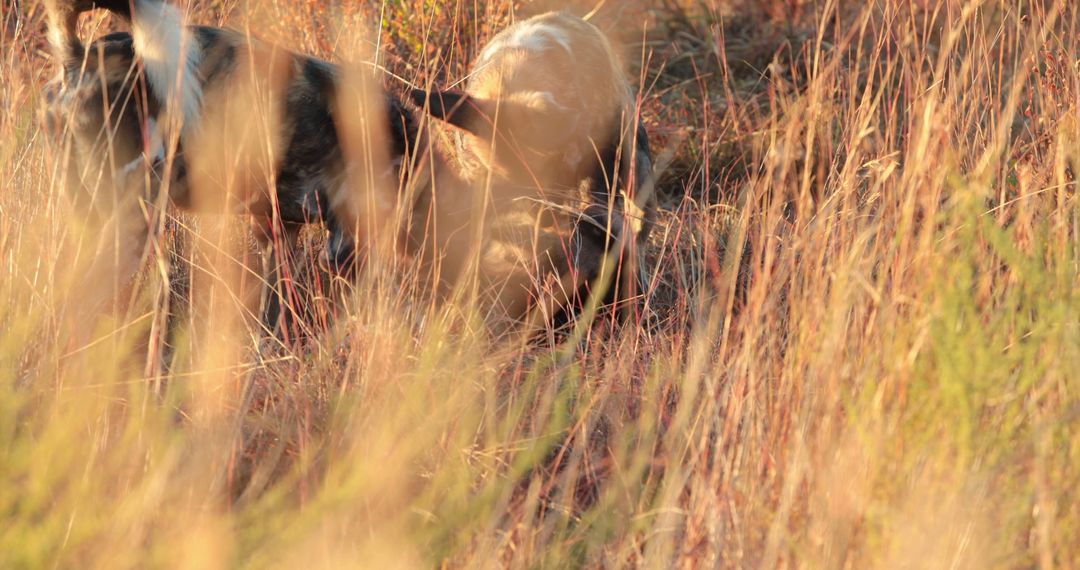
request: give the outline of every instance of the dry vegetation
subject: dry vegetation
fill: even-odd
[[[277,346],[253,326],[241,288],[255,277],[233,263],[248,254],[237,220],[168,214],[132,285],[116,274],[61,189],[59,155],[37,126],[42,83],[51,75],[39,3],[4,0],[0,23],[0,567],[396,567],[427,566],[1080,568],[1080,212],[1076,177],[1080,157],[1080,7],[1073,0],[809,1],[794,0],[603,2],[593,18],[623,46],[659,160],[662,213],[646,255],[652,284],[639,316],[622,325],[602,312],[563,337],[521,343],[491,337],[471,311],[421,304],[397,281],[403,272],[364,276],[355,287],[322,283],[311,245],[299,253],[298,280],[331,294],[311,301],[306,328]],[[336,61],[349,61],[360,37],[382,65],[412,82],[460,80],[483,42],[513,18],[539,11],[541,2],[194,0],[187,3],[196,22],[258,29],[258,36]],[[116,24],[99,15],[84,22],[88,34]],[[101,301],[116,288],[127,294],[119,304]]]

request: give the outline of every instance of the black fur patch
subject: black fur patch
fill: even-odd
[[[205,59],[203,63],[201,80],[207,85],[213,84],[235,68],[236,48],[228,42],[225,35],[220,29],[209,27],[196,27],[195,34],[202,47]]]
[[[297,62],[303,81],[298,81],[290,88],[286,102],[285,116],[291,127],[291,134],[278,174],[278,191],[282,219],[288,222],[305,223],[322,219],[331,222],[333,214],[329,211],[331,184],[330,176],[338,173],[344,161],[331,108],[336,81],[333,67],[321,61],[305,58]]]

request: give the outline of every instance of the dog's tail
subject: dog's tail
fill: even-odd
[[[186,126],[195,125],[201,108],[202,90],[198,69],[201,58],[200,46],[185,23],[184,17],[178,7],[165,0],[45,0],[49,26],[49,38],[55,55],[64,66],[79,65],[86,52],[75,31],[79,14],[99,7],[127,19],[131,25],[136,55],[142,60],[151,90],[160,103],[167,108],[178,110]]]
[[[75,3],[58,0],[44,0],[47,15],[48,37],[54,56],[64,69],[79,65],[84,55],[85,49],[76,33],[77,18],[81,11]]]

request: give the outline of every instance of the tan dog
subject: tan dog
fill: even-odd
[[[497,34],[478,56],[464,92],[452,90],[414,90],[412,98],[432,115],[460,128],[453,133],[458,163],[466,179],[486,190],[495,217],[527,218],[522,211],[533,212],[537,227],[571,238],[537,254],[535,242],[522,242],[518,234],[492,234],[489,248],[500,252],[485,257],[505,261],[489,264],[492,274],[512,273],[508,258],[536,258],[567,259],[579,282],[591,280],[604,272],[605,252],[620,251],[625,296],[634,294],[634,246],[647,238],[653,217],[652,164],[647,136],[637,114],[634,94],[609,42],[596,26],[567,13],[549,13],[520,22]]]

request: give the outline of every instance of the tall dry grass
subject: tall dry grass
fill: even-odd
[[[646,253],[652,287],[639,317],[623,325],[601,316],[551,343],[492,338],[475,312],[423,304],[400,281],[408,270],[366,274],[355,287],[327,286],[307,335],[277,346],[256,328],[243,290],[257,260],[233,219],[169,214],[159,235],[141,252],[137,279],[127,281],[100,252],[116,252],[77,215],[62,191],[61,154],[45,140],[35,118],[50,64],[43,55],[43,17],[37,2],[4,3],[0,73],[0,567],[313,567],[506,566],[1073,568],[1080,566],[1080,384],[1080,220],[1076,176],[1080,161],[1080,8],[1072,1],[657,2],[604,6],[595,18],[623,41],[661,164],[662,220]],[[485,38],[538,4],[400,2],[331,5],[264,0],[257,2],[191,2],[194,20],[210,24],[233,23],[303,51],[342,61],[341,43],[382,18],[381,33],[368,36],[380,64],[411,81],[460,79]]]

